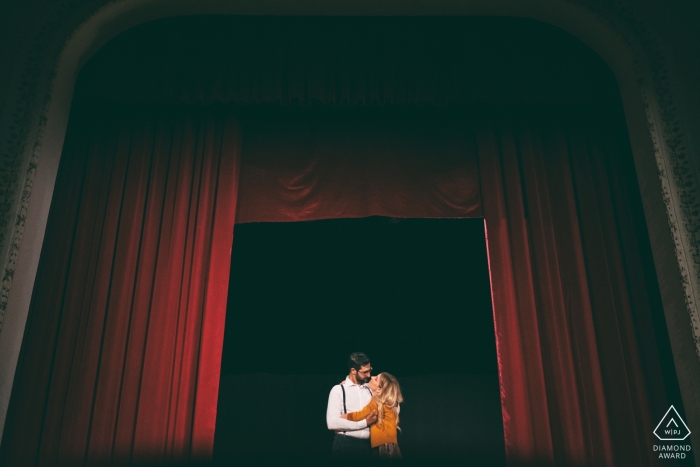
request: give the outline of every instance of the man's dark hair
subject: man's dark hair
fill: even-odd
[[[348,360],[348,371],[354,368],[355,370],[359,371],[361,367],[370,364],[370,359],[364,353],[360,352],[356,352],[351,354]]]

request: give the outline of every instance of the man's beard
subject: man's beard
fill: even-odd
[[[368,378],[363,378],[359,376],[359,373],[356,377],[357,382],[361,385],[364,384],[368,383],[371,379],[371,376],[366,377]]]

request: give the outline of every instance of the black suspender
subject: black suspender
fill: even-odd
[[[341,388],[343,396],[343,413],[346,414],[347,414],[346,401],[346,394],[344,388],[344,387],[341,383]],[[343,434],[347,433],[346,432],[344,429]]]
[[[346,403],[346,394],[345,392],[344,387],[341,383],[341,388],[343,396],[343,413],[346,414],[347,414]]]

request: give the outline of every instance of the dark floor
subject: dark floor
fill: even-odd
[[[215,450],[217,460],[288,458],[320,461],[329,459],[333,434],[327,430],[325,422],[325,409],[330,388],[339,382],[339,377],[326,376],[256,374],[224,376],[221,383]],[[487,375],[442,374],[426,376],[412,376],[399,378],[405,401],[401,407],[399,444],[406,460],[450,460],[500,462],[504,461],[504,450],[501,411],[497,378]]]

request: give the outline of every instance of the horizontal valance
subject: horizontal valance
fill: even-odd
[[[380,118],[368,119],[327,118],[323,120],[316,118],[248,122],[244,127],[237,223],[254,222],[277,222],[372,216],[439,218],[444,217],[478,217],[482,216],[478,165],[474,138],[470,137],[463,122],[438,125],[415,119],[389,121]]]

